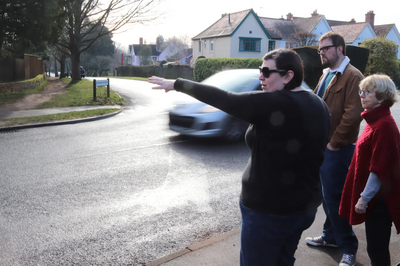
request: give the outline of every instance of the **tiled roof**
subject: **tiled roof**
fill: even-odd
[[[226,14],[222,15],[220,19],[205,30],[196,36],[191,39],[194,39],[217,37],[228,36],[232,34],[242,22],[247,15],[251,12],[251,9],[247,9],[249,10],[246,10],[234,13]]]
[[[292,20],[260,17],[257,16],[251,8],[246,10],[229,14],[225,14],[217,21],[205,30],[191,39],[194,40],[203,38],[220,37],[232,35],[250,13],[253,13],[260,21],[269,37],[273,39],[288,39],[296,33],[301,32],[311,33],[322,19],[324,19],[324,15],[319,15],[317,14],[307,18],[299,17],[292,17]],[[327,20],[328,23],[332,30],[343,34],[346,43],[353,43],[367,25],[367,22],[356,23],[354,20],[348,21]],[[376,35],[385,37],[396,24],[390,24],[386,25],[375,25],[374,28]]]
[[[319,22],[324,16],[322,15],[318,15],[307,18],[293,17],[293,20],[279,19],[262,17],[258,17],[265,29],[272,39],[287,39],[295,33],[298,32],[312,32]],[[194,40],[204,38],[230,36],[240,25],[250,12],[255,12],[251,9],[229,14],[224,14],[220,19],[198,35],[192,38]]]
[[[346,25],[350,24],[354,24],[357,22],[353,21],[355,22],[347,21],[343,21],[331,20],[327,20],[328,24],[332,27],[333,26]]]
[[[375,33],[377,36],[386,37],[395,25],[396,24],[388,24],[384,25],[375,25],[374,28]]]
[[[286,39],[288,38],[295,33],[295,30],[294,25],[292,20],[278,19],[260,17],[259,19],[268,33],[271,37],[273,39]]]
[[[308,18],[294,17],[293,18],[294,25],[296,29],[296,32],[304,32],[311,33],[320,21],[324,16],[322,15],[317,15]]]
[[[345,25],[343,25],[331,26],[332,30],[332,31],[341,33],[344,37],[345,43],[353,43],[360,34],[365,27],[369,24],[368,22],[364,22],[362,23],[353,23]]]

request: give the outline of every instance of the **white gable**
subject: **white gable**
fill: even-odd
[[[357,37],[350,45],[357,46],[358,46],[365,40],[371,38],[376,37],[376,35],[372,28],[370,24],[368,23],[367,25]]]
[[[249,13],[245,20],[239,26],[231,37],[231,47],[233,47],[230,52],[230,58],[260,58],[267,53],[268,49],[268,42],[269,40],[262,26],[254,16],[253,13]],[[260,39],[261,43],[259,52],[253,52],[239,51],[240,41],[241,38],[256,39]]]
[[[316,36],[317,41],[321,36],[327,32],[332,31],[332,30],[327,21],[325,17],[326,16],[323,16],[316,26],[312,31],[311,33],[315,34]]]

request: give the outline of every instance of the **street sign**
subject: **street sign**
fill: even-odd
[[[109,80],[107,79],[105,80],[94,80],[95,83],[97,87],[100,86],[107,86],[109,82]]]
[[[103,80],[98,80],[94,79],[93,82],[93,101],[96,101],[96,87],[101,86],[107,86],[107,97],[110,98],[110,86],[109,79]]]

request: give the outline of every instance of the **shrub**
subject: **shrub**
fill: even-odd
[[[233,69],[257,69],[262,63],[262,58],[200,58],[196,60],[194,68],[194,79],[199,82],[216,73],[224,70]]]

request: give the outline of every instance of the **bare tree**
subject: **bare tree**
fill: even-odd
[[[167,49],[168,56],[167,57],[167,61],[173,62],[174,61],[179,61],[185,55],[186,51],[189,47],[190,39],[191,38],[186,35],[178,37],[174,36],[166,40],[162,45],[162,50]]]
[[[155,20],[158,16],[154,12],[156,6],[161,0],[111,0],[107,1],[93,0],[66,0],[66,9],[68,13],[67,25],[63,36],[57,46],[66,50],[71,60],[72,74],[72,79],[77,80],[81,79],[79,67],[80,65],[80,54],[85,51],[97,40],[104,35],[111,34],[120,30],[125,26],[129,24],[141,24]]]
[[[318,42],[317,37],[315,34],[306,32],[298,32],[291,36],[290,41],[289,39],[290,47],[291,48],[305,46],[316,45]]]

